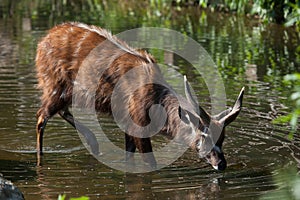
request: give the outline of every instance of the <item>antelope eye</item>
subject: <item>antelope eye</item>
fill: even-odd
[[[199,152],[202,148],[203,150],[203,146],[205,142],[206,137],[202,135],[200,137],[196,142],[196,148]]]
[[[197,140],[196,143],[196,150],[199,151],[200,150],[203,143],[203,139],[201,138]]]
[[[208,127],[204,127],[203,132],[202,130],[201,134],[204,138],[208,136]]]
[[[205,134],[201,133],[200,137],[197,142],[196,145],[197,143],[197,149],[203,151],[203,150],[205,146],[206,140],[208,136]]]

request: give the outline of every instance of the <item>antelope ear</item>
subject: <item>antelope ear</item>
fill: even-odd
[[[186,111],[180,107],[178,109],[178,113],[180,118],[184,123],[189,124],[191,123],[190,118],[187,112],[188,111]]]
[[[201,106],[198,106],[198,104],[196,100],[194,98],[191,92],[191,90],[189,84],[185,75],[184,76],[184,80],[185,94],[188,101],[192,106],[194,111],[195,111],[197,114],[199,110],[199,112],[200,120],[204,122],[205,124],[209,124],[210,122],[211,117],[210,116]]]
[[[222,125],[223,123],[225,127],[226,126],[236,119],[242,107],[242,104],[244,92],[244,86],[241,90],[239,95],[233,107],[228,114],[225,113],[229,111],[229,109],[219,114],[219,115],[222,114],[222,115],[226,114],[226,115],[222,117],[219,121]]]
[[[182,121],[187,124],[192,124],[196,127],[198,127],[199,123],[199,119],[200,120],[198,116],[196,116],[192,113],[187,110],[186,110],[179,106],[178,111],[179,116]]]
[[[206,125],[209,125],[211,120],[211,116],[199,105],[200,118],[202,122]]]

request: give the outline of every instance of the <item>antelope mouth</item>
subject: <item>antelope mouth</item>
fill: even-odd
[[[220,171],[224,171],[225,170],[227,166],[227,162],[225,161],[221,161],[223,160],[219,161],[216,165],[212,165],[211,163],[211,165],[215,170]]]
[[[212,166],[214,169],[219,171],[218,165],[212,165]]]

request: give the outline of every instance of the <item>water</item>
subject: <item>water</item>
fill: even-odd
[[[300,137],[296,134],[293,141],[287,140],[288,129],[287,125],[274,125],[270,122],[277,116],[290,111],[285,105],[290,106],[288,99],[290,92],[282,83],[283,75],[299,71],[299,55],[296,50],[300,35],[291,29],[275,25],[262,25],[256,21],[230,15],[206,12],[201,12],[193,8],[161,8],[160,13],[154,12],[149,4],[141,8],[129,1],[117,7],[114,3],[104,4],[100,7],[79,5],[58,6],[56,11],[51,10],[47,1],[39,5],[35,0],[32,4],[33,16],[28,18],[28,5],[21,1],[12,6],[14,15],[9,18],[6,5],[1,5],[0,33],[0,172],[8,179],[12,180],[24,194],[26,199],[57,199],[58,194],[66,194],[70,197],[86,195],[94,199],[239,199],[256,199],[275,188],[272,178],[278,168],[296,165],[300,158]],[[246,86],[243,110],[236,121],[227,128],[227,136],[223,145],[229,167],[224,173],[216,172],[190,150],[170,166],[154,172],[142,174],[124,173],[107,167],[91,156],[82,144],[77,133],[72,127],[57,116],[49,121],[45,134],[45,154],[42,167],[36,167],[35,142],[35,114],[38,108],[40,92],[35,88],[36,84],[34,62],[36,45],[38,41],[53,24],[61,22],[65,20],[75,20],[98,25],[111,29],[114,34],[132,28],[146,26],[167,27],[184,33],[194,38],[207,50],[218,67],[225,83],[229,107],[233,104],[241,87]],[[210,108],[209,97],[202,78],[198,75],[179,58],[175,57],[174,62],[180,72],[194,78],[192,82],[200,103],[206,108]],[[110,134],[110,138],[118,145],[122,145],[123,138],[110,117],[104,117],[102,124]],[[153,54],[161,60],[161,52],[152,50]]]

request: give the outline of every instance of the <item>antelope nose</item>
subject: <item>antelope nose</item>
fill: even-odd
[[[212,167],[216,170],[220,171],[224,171],[226,169],[227,165],[226,160],[222,160],[224,161],[220,161],[217,165],[212,165]]]
[[[217,170],[222,171],[224,171],[226,169],[227,165],[226,161],[224,160],[225,161],[221,161],[218,165]]]

